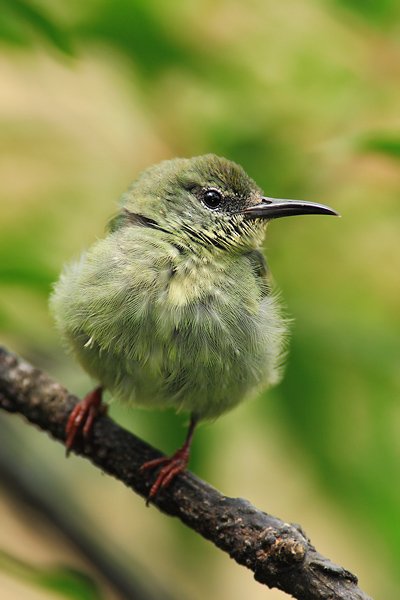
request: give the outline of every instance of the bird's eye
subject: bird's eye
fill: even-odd
[[[209,189],[204,192],[203,197],[203,201],[206,206],[211,209],[215,209],[219,207],[222,201],[222,195],[218,190],[214,189]]]

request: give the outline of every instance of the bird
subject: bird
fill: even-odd
[[[97,384],[71,411],[66,428],[67,454],[81,435],[89,438],[94,421],[104,409],[103,392],[107,389],[115,400],[152,409],[174,408],[191,416],[184,444],[171,456],[165,456],[144,463],[141,468],[144,476],[155,469],[149,485],[148,502],[187,468],[195,429],[199,422],[212,421],[263,389],[280,382],[286,349],[287,325],[263,252],[263,242],[269,222],[278,218],[305,214],[338,215],[334,209],[320,203],[267,197],[239,164],[213,153],[189,158],[169,159],[145,169],[121,197],[118,212],[109,222],[106,235],[98,240],[75,261],[66,265],[52,291],[50,305],[58,330],[68,349]]]

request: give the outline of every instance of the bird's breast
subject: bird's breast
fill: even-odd
[[[166,290],[167,300],[171,307],[182,307],[201,299],[217,290],[221,282],[221,269],[218,269],[217,265],[211,265],[206,259],[191,258],[174,267],[171,271]]]
[[[245,311],[257,314],[259,307],[259,296],[253,275],[248,268],[237,261],[212,260],[206,257],[193,256],[177,264],[171,270],[165,290],[165,302],[172,311],[175,307],[179,312],[187,306],[191,311],[194,305],[204,306],[205,304],[213,308],[213,311],[223,310],[228,311],[230,306],[237,306],[238,302]]]
[[[214,259],[196,256],[184,256],[167,243],[161,245],[150,238],[143,244],[136,237],[127,244],[115,236],[110,240],[100,242],[77,264],[65,274],[56,291],[54,302],[61,306],[65,317],[60,324],[65,337],[84,367],[118,398],[146,405],[174,406],[211,419],[236,404],[262,381],[273,381],[280,347],[281,324],[273,297],[263,295],[260,279],[246,256],[224,256]]]

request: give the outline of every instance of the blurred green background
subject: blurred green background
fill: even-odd
[[[400,5],[397,0],[287,0],[215,0],[211,1],[101,0],[58,2],[47,0],[0,0],[0,320],[1,342],[52,374],[79,395],[86,393],[92,384],[62,348],[48,313],[47,297],[62,265],[103,234],[106,221],[115,211],[118,197],[142,169],[165,158],[214,152],[239,162],[270,196],[301,198],[330,204],[342,214],[342,219],[299,218],[271,224],[266,244],[270,266],[294,324],[285,379],[279,387],[198,431],[193,450],[192,469],[228,495],[246,497],[261,508],[289,521],[300,522],[320,551],[359,575],[361,586],[376,599],[400,596],[400,375],[400,264],[399,241],[400,191]],[[9,599],[189,598],[287,598],[282,592],[264,590],[249,573],[180,524],[143,505],[144,501],[75,456],[65,461],[63,448],[14,417],[0,414],[0,587]],[[111,405],[111,414],[121,423],[169,453],[184,437],[184,419],[171,413],[153,413]]]

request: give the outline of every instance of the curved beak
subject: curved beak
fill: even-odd
[[[287,216],[291,216],[309,214],[318,214],[340,216],[337,212],[329,207],[322,204],[311,202],[295,200],[279,199],[266,197],[262,197],[261,202],[255,205],[247,207],[243,212],[244,216],[249,219],[261,218],[270,220]]]

